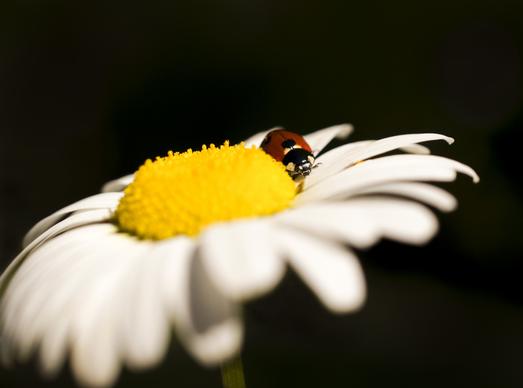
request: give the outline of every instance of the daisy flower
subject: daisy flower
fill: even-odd
[[[204,147],[199,151],[189,150],[146,161],[135,174],[107,183],[100,194],[89,197],[64,208],[37,223],[25,236],[23,249],[0,277],[0,326],[2,355],[5,362],[25,361],[37,351],[42,371],[49,376],[57,373],[68,356],[75,377],[85,385],[108,386],[115,382],[122,365],[135,370],[150,367],[163,360],[173,330],[180,342],[194,358],[204,365],[221,364],[239,353],[243,336],[241,304],[274,290],[288,268],[296,272],[326,308],[338,314],[357,310],[366,298],[366,287],[362,270],[353,249],[366,249],[384,238],[411,244],[424,244],[437,232],[438,222],[430,208],[451,212],[456,206],[456,199],[446,191],[426,182],[454,181],[459,171],[478,181],[476,173],[469,167],[451,159],[430,155],[428,149],[418,143],[437,140],[453,143],[451,138],[435,133],[412,134],[346,144],[317,155],[334,137],[347,137],[353,128],[349,125],[339,125],[314,132],[304,137],[315,153],[317,166],[298,187],[283,166],[258,147],[267,132],[257,134],[241,144]],[[392,155],[376,157],[392,151],[402,151]]]

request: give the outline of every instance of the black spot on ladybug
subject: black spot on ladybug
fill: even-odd
[[[294,140],[290,139],[285,139],[281,144],[284,149],[288,149],[293,148],[296,144],[296,142]]]

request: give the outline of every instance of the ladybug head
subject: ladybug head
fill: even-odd
[[[309,152],[301,148],[294,148],[287,153],[282,161],[285,166],[287,171],[292,178],[303,177],[308,176],[311,172],[312,168],[315,168],[314,163],[315,159],[313,155]]]

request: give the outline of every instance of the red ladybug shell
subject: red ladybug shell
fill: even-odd
[[[312,153],[312,149],[306,141],[301,135],[282,129],[276,129],[269,132],[266,136],[262,142],[260,147],[267,153],[272,156],[276,160],[281,162],[285,155],[286,147],[283,145],[285,141],[289,140],[293,140],[297,146],[311,153]]]

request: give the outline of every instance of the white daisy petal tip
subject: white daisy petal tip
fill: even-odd
[[[427,244],[437,233],[439,229],[439,223],[437,218],[432,211],[423,206],[416,203],[409,203],[410,209],[406,207],[403,211],[403,219],[401,223],[404,227],[400,227],[398,222],[390,226],[390,227],[387,231],[386,237],[390,238],[397,241],[419,246]]]
[[[215,366],[221,364],[239,354],[243,341],[244,330],[243,325],[239,319],[232,319],[210,329],[204,334],[192,338],[186,345],[192,354],[202,365],[209,366]]]
[[[355,313],[362,309],[365,304],[367,297],[367,289],[365,280],[362,275],[361,278],[357,280],[352,280],[351,284],[343,289],[340,286],[338,292],[332,292],[328,299],[320,299],[321,301],[330,312],[340,314]]]
[[[428,136],[433,137],[433,140],[442,140],[446,142],[447,144],[451,145],[455,142],[454,138],[443,134],[444,130],[440,132],[425,132],[415,133],[403,135],[397,135],[397,137],[416,136]]]
[[[195,249],[195,244],[192,240],[184,238],[177,238],[160,243],[160,249],[154,254],[164,259],[164,269],[162,276],[165,304],[169,318],[175,328],[179,340],[193,357],[203,365],[215,365],[239,353],[242,344],[244,331],[239,306],[224,296],[211,279],[200,254]]]
[[[477,175],[476,171],[471,168],[470,171],[471,169],[472,174],[471,176],[473,180],[473,183],[477,183],[476,184],[480,182],[480,178],[478,174]]]
[[[210,228],[201,236],[199,252],[210,278],[225,296],[236,302],[241,302],[255,298],[272,290],[279,283],[285,272],[285,267],[276,246],[272,242],[271,230],[272,224],[258,221],[242,221],[226,224],[220,224]]]
[[[438,136],[441,140],[443,140],[448,143],[446,144],[452,145],[455,141],[455,139],[454,138],[443,134],[439,132],[431,132],[426,134]],[[443,132],[445,131],[440,131]]]
[[[344,139],[348,137],[354,130],[353,124],[345,123],[337,126],[336,125],[337,131],[336,138],[340,139]]]
[[[362,269],[356,256],[349,250],[344,248],[339,244],[304,232],[294,228],[280,227],[278,231],[278,242],[290,265],[328,309],[334,312],[343,313],[356,310],[362,306],[366,297],[366,284]]]
[[[90,387],[99,387],[101,388],[113,385],[116,381],[120,373],[120,365],[116,360],[103,357],[101,358],[96,358],[86,357],[80,353],[73,351],[71,357],[71,365],[77,379],[80,383],[82,385]],[[103,346],[103,343],[98,345]]]
[[[454,161],[455,165],[455,169],[456,171],[469,176],[471,178],[472,178],[473,183],[478,183],[480,182],[480,178],[476,171],[469,166],[462,163],[456,162]],[[441,158],[444,159],[446,158]],[[450,160],[452,159],[447,159]]]
[[[106,183],[102,186],[101,191],[102,193],[109,192],[117,192],[122,191],[126,187],[132,182],[134,178],[134,174],[130,174],[114,180],[110,181]]]

